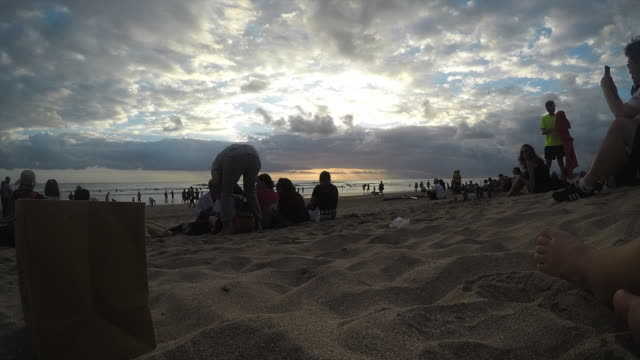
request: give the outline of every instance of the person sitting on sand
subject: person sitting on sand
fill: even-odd
[[[336,219],[338,199],[339,196],[337,187],[331,183],[331,176],[329,172],[323,171],[319,177],[320,184],[314,187],[309,205],[309,214],[311,219],[315,219],[318,221],[331,220]]]
[[[617,312],[624,317],[635,340],[640,342],[640,285],[640,261],[640,237],[621,246],[604,249],[597,249],[587,245],[568,233],[552,229],[545,229],[537,240],[535,249],[534,258],[538,270],[542,272],[574,283],[583,288],[591,290],[596,298],[603,302],[612,304]]]
[[[53,200],[59,200],[60,198],[60,192],[58,182],[54,179],[49,179],[45,184],[44,190],[46,198]]]
[[[640,181],[637,174],[640,167],[640,106],[640,57],[640,37],[635,37],[625,48],[625,54],[628,60],[627,66],[634,85],[631,91],[632,97],[627,103],[623,103],[619,96],[615,83],[609,72],[608,67],[605,68],[605,73],[601,81],[600,85],[608,105],[615,118],[611,124],[587,173],[576,185],[553,193],[553,198],[557,201],[569,201],[593,195],[611,177],[615,177],[616,185],[637,185]]]
[[[551,183],[548,169],[543,159],[539,157],[532,146],[528,144],[522,145],[518,159],[520,165],[525,171],[519,175],[517,179],[514,181],[508,196],[512,196],[519,195],[522,189],[526,187],[529,193],[543,193],[551,190]]]
[[[278,202],[279,198],[278,194],[274,189],[274,183],[269,174],[263,173],[258,176],[256,185],[258,201],[259,201],[260,207],[262,214],[262,225],[265,229],[271,227],[272,217],[277,210]]]
[[[219,200],[220,192],[220,184],[215,184],[211,178],[208,183],[209,192],[202,194],[200,199],[195,208],[195,212],[196,218],[193,222],[180,224],[169,229],[172,234],[184,233],[186,235],[199,235],[211,232],[218,233],[222,228],[222,223],[219,218],[214,219],[213,217],[218,215],[220,211],[220,204]],[[241,194],[235,195],[238,190],[234,190],[233,198],[242,199],[242,190],[235,184]]]
[[[272,222],[274,227],[284,227],[293,224],[310,220],[303,197],[298,193],[297,193],[294,184],[287,178],[280,178],[277,183],[276,186],[279,198],[277,215],[274,217]]]
[[[90,194],[89,190],[85,189],[80,186],[77,186],[74,195],[74,200],[90,200]]]
[[[24,170],[21,174],[18,183],[18,188],[12,192],[9,198],[8,205],[9,211],[7,216],[11,217],[15,216],[15,201],[22,199],[46,199],[46,197],[39,193],[34,190],[36,184],[36,180],[35,173],[31,170]]]
[[[446,197],[446,191],[444,187],[441,183],[441,180],[435,179],[434,180],[432,190],[428,191],[429,198],[432,200],[438,200],[445,199]]]

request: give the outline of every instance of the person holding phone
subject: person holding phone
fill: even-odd
[[[554,199],[558,201],[569,201],[592,195],[611,177],[615,177],[617,185],[635,185],[640,183],[637,173],[640,168],[640,120],[638,116],[640,112],[640,66],[640,37],[637,37],[627,44],[624,51],[627,58],[627,68],[633,82],[631,99],[625,103],[619,97],[616,85],[611,75],[610,68],[605,66],[604,75],[600,83],[604,96],[611,111],[615,117],[607,132],[587,174],[575,186],[553,193]]]

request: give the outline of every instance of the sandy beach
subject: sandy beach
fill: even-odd
[[[636,358],[629,333],[617,321],[611,308],[596,301],[588,292],[536,271],[531,257],[535,238],[548,225],[573,233],[596,247],[616,246],[640,235],[640,188],[622,188],[572,203],[555,203],[548,194],[473,200],[465,202],[417,200],[382,201],[380,197],[341,197],[338,220],[233,236],[179,236],[147,239],[147,248],[150,301],[158,345],[157,350],[138,359],[153,360],[196,359],[563,359]],[[14,249],[0,249],[0,327],[1,359],[9,358],[19,330],[22,326]],[[147,207],[146,219],[169,227],[193,218],[192,209],[177,205]],[[388,227],[397,216],[410,219],[410,223],[396,230]]]

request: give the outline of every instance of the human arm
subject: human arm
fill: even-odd
[[[623,103],[618,94],[617,88],[614,81],[610,75],[606,74],[601,81],[601,88],[610,109],[613,114],[618,117],[634,117],[640,114],[640,108],[632,105]]]
[[[544,136],[548,135],[553,132],[554,128],[549,125],[551,124],[548,124],[548,116],[545,116],[541,119],[540,124],[541,134]]]

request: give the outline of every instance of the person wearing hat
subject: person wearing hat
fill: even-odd
[[[43,195],[33,190],[36,184],[35,173],[31,170],[25,170],[21,172],[20,178],[16,184],[18,187],[11,195],[9,201],[9,215],[10,217],[14,216],[15,212],[15,201],[21,199],[47,199]]]

